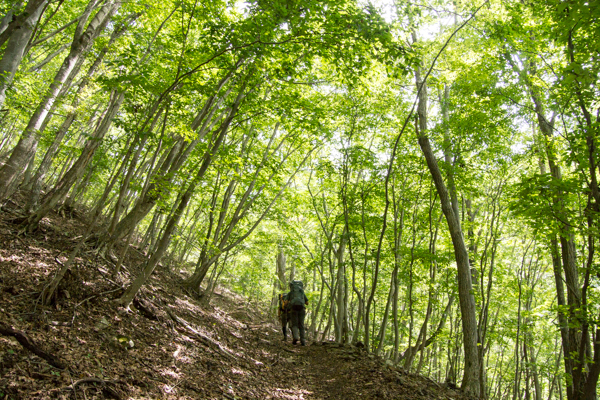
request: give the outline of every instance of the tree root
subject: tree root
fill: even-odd
[[[51,365],[59,369],[65,369],[67,366],[55,356],[44,351],[40,349],[26,333],[21,331],[16,330],[10,326],[4,324],[0,322],[0,334],[7,336],[11,336],[15,338],[23,347],[45,360]]]
[[[160,319],[157,314],[153,308],[156,308],[148,302],[142,299],[135,297],[132,302],[133,306],[138,309],[143,316],[148,319],[156,321]]]

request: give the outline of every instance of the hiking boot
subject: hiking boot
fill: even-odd
[[[306,342],[305,341],[301,341],[301,346],[306,346]]]
[[[296,345],[298,340],[297,339],[293,339],[293,340],[292,344],[295,345]]]

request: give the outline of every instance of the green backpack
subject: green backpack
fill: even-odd
[[[289,303],[292,308],[304,307],[305,303],[305,296],[303,288],[303,283],[300,281],[293,281],[289,283],[290,291],[288,297]]]

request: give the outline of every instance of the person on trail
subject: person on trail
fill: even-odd
[[[291,323],[292,332],[294,345],[300,340],[302,346],[306,346],[304,320],[306,311],[305,308],[308,303],[308,300],[303,289],[303,283],[300,281],[293,281],[289,283],[290,291],[287,295],[289,303],[288,305],[289,309],[288,319]]]
[[[281,322],[282,329],[283,333],[283,341],[287,341],[287,326],[289,318],[289,308],[288,293],[278,295],[279,299],[278,316]]]

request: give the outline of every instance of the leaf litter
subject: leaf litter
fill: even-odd
[[[184,288],[182,276],[160,266],[147,285],[140,292],[129,310],[116,307],[112,301],[121,295],[124,284],[139,272],[146,256],[140,251],[129,251],[122,274],[112,278],[113,260],[98,255],[91,246],[86,247],[59,287],[57,299],[51,307],[42,306],[38,299],[44,285],[76,245],[85,228],[84,212],[75,212],[70,216],[52,215],[41,222],[39,231],[25,236],[10,221],[17,209],[10,209],[0,214],[0,327],[10,328],[23,334],[40,350],[57,358],[67,368],[59,369],[24,347],[14,336],[0,334],[0,399],[314,399],[354,399],[459,400],[468,399],[459,390],[386,364],[360,347],[309,341],[305,348],[282,341],[278,326],[272,318],[252,308],[244,298],[219,286],[209,304]]]

